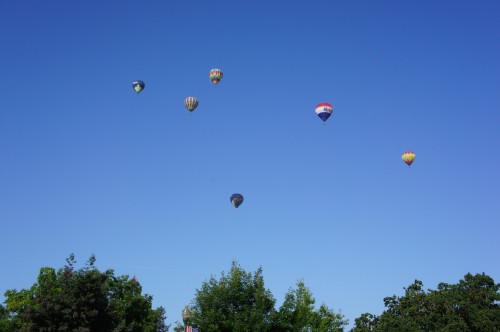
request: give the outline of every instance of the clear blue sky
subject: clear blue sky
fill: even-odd
[[[498,1],[193,1],[5,1],[0,3],[0,226],[0,291],[30,287],[42,266],[62,267],[68,254],[74,253],[82,265],[94,252],[99,269],[115,268],[117,274],[136,275],[146,292],[154,296],[154,306],[165,306],[169,324],[181,319],[180,311],[204,280],[228,270],[233,259],[249,272],[262,266],[266,283],[281,306],[285,292],[301,278],[321,303],[345,314],[352,324],[362,312],[382,313],[384,296],[403,293],[402,288],[419,278],[426,288],[435,288],[439,282],[455,283],[467,273],[485,272],[499,282],[500,180],[500,26]],[[313,110],[319,102],[332,102],[335,112],[324,126]],[[216,88],[207,78],[210,68],[222,68],[225,77]],[[185,97],[196,96],[201,104],[191,115],[183,106]],[[401,160],[401,153],[412,149],[418,157],[410,170]],[[232,208],[228,197],[236,191],[246,196],[240,209]],[[136,96],[130,82],[139,79],[147,83],[144,91]]]

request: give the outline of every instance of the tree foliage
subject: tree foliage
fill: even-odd
[[[250,331],[269,332],[300,332],[304,331],[325,332],[343,331],[344,327],[347,323],[341,314],[336,314],[325,305],[321,305],[317,311],[314,306],[315,300],[312,294],[301,280],[297,285],[297,289],[290,289],[286,295],[284,303],[279,310],[275,309],[275,300],[270,291],[265,288],[261,267],[254,273],[244,271],[234,260],[228,274],[222,272],[220,280],[213,276],[200,287],[197,291],[191,307],[192,315],[192,323],[197,324],[202,332]],[[182,331],[183,326],[178,324],[175,331]]]
[[[325,332],[342,331],[347,322],[341,314],[335,313],[324,304],[321,305],[318,310],[315,310],[315,300],[311,291],[305,285],[303,281],[298,281],[296,290],[291,288],[286,294],[284,302],[279,310],[276,321],[276,326],[278,331],[288,331],[293,332],[312,331]]]
[[[275,301],[269,290],[265,289],[261,268],[252,274],[246,272],[233,261],[229,274],[223,273],[219,280],[212,276],[208,281],[203,283],[200,289],[196,290],[196,296],[192,310],[192,321],[199,326],[201,331],[208,332],[215,331],[219,332],[242,331],[269,331],[271,327],[271,322]]]
[[[125,276],[115,277],[113,270],[99,271],[94,265],[95,257],[91,256],[85,267],[75,270],[75,259],[72,254],[67,260],[67,265],[63,268],[58,270],[48,267],[41,268],[37,281],[30,289],[14,290],[6,290],[5,295],[5,307],[0,307],[0,323],[1,331],[35,331],[39,332],[60,331],[76,331],[83,332],[90,331],[137,332],[167,332],[169,327],[165,325],[165,310],[161,307],[152,309],[152,297],[148,295],[142,295],[142,288],[136,279]]]
[[[468,274],[457,284],[440,283],[437,290],[424,291],[422,282],[418,280],[405,289],[405,295],[400,297],[394,296],[384,298],[385,309],[380,318],[370,314],[364,314],[355,321],[355,326],[352,330],[353,332],[402,331],[416,331],[483,332],[500,331],[500,292],[499,294],[500,284],[495,284],[492,278],[484,274]]]

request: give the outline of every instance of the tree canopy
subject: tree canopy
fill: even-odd
[[[165,324],[165,311],[162,307],[152,308],[152,295],[142,294],[142,287],[135,277],[115,276],[113,270],[100,271],[94,266],[95,257],[91,256],[84,267],[77,269],[75,257],[71,254],[65,266],[57,270],[50,267],[41,268],[36,282],[28,289],[6,290],[4,303],[0,305],[0,332],[41,332],[64,331],[88,332],[95,331],[130,332],[169,332],[169,326]],[[219,278],[212,276],[202,283],[190,305],[191,315],[189,324],[198,326],[200,332],[339,332],[344,331],[348,322],[342,314],[335,312],[324,304],[316,308],[316,301],[311,291],[302,280],[288,290],[280,307],[276,309],[276,301],[270,290],[265,287],[262,267],[253,272],[247,272],[234,260],[228,273],[222,272]],[[422,281],[416,280],[404,289],[404,295],[384,297],[385,311],[379,316],[366,312],[356,319],[352,332],[412,331],[473,332],[487,332],[500,331],[500,285],[484,273],[473,275],[469,273],[456,284],[440,283],[436,290],[424,290]],[[174,332],[184,332],[184,326],[178,322]]]
[[[483,273],[474,275],[469,273],[457,284],[440,283],[437,290],[424,291],[422,282],[417,280],[405,289],[405,295],[400,297],[396,296],[386,297],[384,301],[386,309],[379,317],[366,313],[357,318],[352,332],[403,331],[416,331],[485,332],[500,331],[500,284],[495,284],[494,280]]]
[[[344,319],[343,315],[339,313],[335,313],[323,303],[316,311],[315,306],[315,300],[311,291],[307,288],[302,280],[298,281],[295,289],[292,288],[286,293],[284,302],[279,310],[276,323],[277,331],[283,331],[298,332],[305,331],[330,332],[343,331],[345,325],[349,322]]]
[[[57,271],[53,268],[47,267],[41,268],[37,281],[30,289],[10,290],[5,291],[5,307],[0,305],[0,330],[5,332],[16,331],[36,332],[63,331],[76,331],[80,332],[101,331],[126,332],[168,332],[169,327],[165,325],[165,310],[161,307],[152,309],[152,295],[142,295],[142,287],[136,279],[126,276],[115,276],[113,270],[101,272],[94,266],[95,257],[91,256],[85,267],[78,269],[74,266],[76,262],[74,256],[70,255],[67,261],[67,265]]]
[[[191,306],[192,316],[191,322],[199,326],[199,330],[205,332],[225,332],[236,331],[249,332],[253,331],[266,332],[300,332],[304,331],[325,332],[342,331],[347,322],[343,319],[343,315],[335,313],[324,304],[316,310],[314,297],[310,290],[304,285],[303,281],[298,281],[296,289],[290,288],[285,297],[283,305],[276,311],[275,306],[276,301],[269,290],[265,288],[262,267],[252,273],[242,269],[234,260],[228,273],[223,272],[218,280],[213,276],[207,281],[203,282],[201,288],[197,290]],[[175,330],[182,331],[183,327],[179,324]]]

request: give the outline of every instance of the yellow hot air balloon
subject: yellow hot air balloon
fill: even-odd
[[[402,160],[409,166],[413,163],[416,158],[416,157],[415,153],[411,151],[406,151],[408,152],[404,152],[402,156]]]

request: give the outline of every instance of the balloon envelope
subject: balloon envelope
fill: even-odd
[[[132,82],[132,86],[134,90],[136,93],[140,93],[144,88],[145,87],[145,83],[144,82],[140,80],[137,80]]]
[[[402,156],[402,160],[409,166],[413,163],[416,158],[416,157],[415,153],[411,151],[406,151],[408,152],[404,152]]]
[[[234,193],[230,198],[230,200],[232,204],[235,208],[238,208],[242,203],[244,199],[242,195],[237,193]]]
[[[209,77],[212,82],[212,83],[216,84],[220,82],[220,81],[223,77],[223,74],[221,70],[219,69],[211,69],[209,73]]]
[[[195,110],[197,108],[198,104],[198,100],[194,97],[187,97],[184,102],[186,108],[191,112]]]
[[[331,104],[327,103],[321,103],[316,106],[315,111],[318,116],[325,124],[327,120],[331,115],[333,111],[333,107]]]

